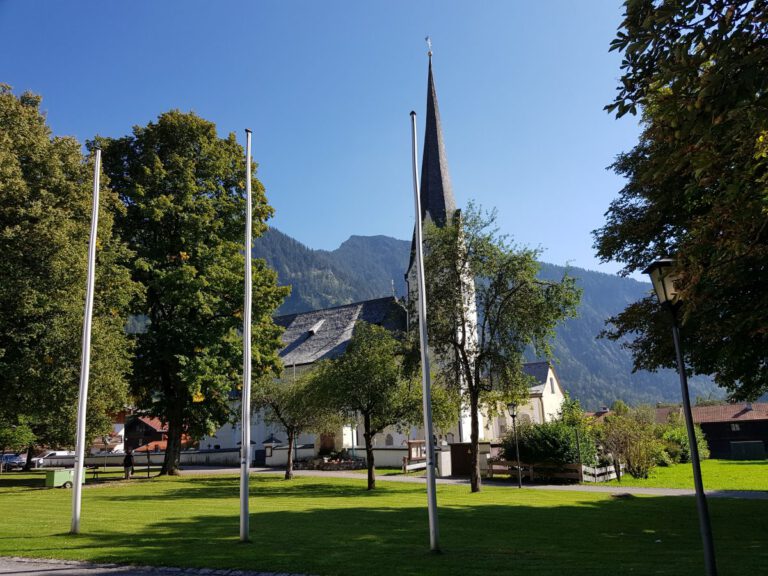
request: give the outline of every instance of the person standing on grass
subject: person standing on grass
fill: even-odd
[[[132,452],[130,449],[128,449],[124,458],[123,463],[125,479],[130,479],[133,471],[134,463]]]

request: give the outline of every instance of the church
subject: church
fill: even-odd
[[[282,337],[283,347],[279,354],[284,366],[284,378],[290,378],[310,369],[316,362],[341,357],[350,341],[355,324],[362,321],[381,326],[393,332],[405,333],[414,322],[408,316],[404,303],[390,296],[345,305],[276,317],[274,322],[284,328]],[[430,221],[439,226],[447,224],[457,211],[450,179],[432,66],[432,52],[429,52],[426,118],[422,159],[420,196],[422,222]],[[564,392],[553,367],[548,361],[524,364],[524,370],[532,381],[527,404],[518,408],[519,423],[540,423],[556,418],[564,398]],[[316,457],[319,452],[346,450],[363,453],[361,424],[351,423],[332,437],[303,434],[297,441],[298,458]],[[252,417],[251,436],[257,456],[264,453],[269,464],[283,464],[287,456],[283,448],[282,462],[275,459],[286,439],[283,431],[266,424],[258,413]],[[375,446],[382,449],[403,447],[411,440],[425,440],[424,429],[412,426],[409,430],[385,430],[374,439]],[[437,441],[443,447],[469,442],[469,413],[463,409],[450,430],[435,430]],[[511,425],[511,418],[507,415],[487,419],[480,413],[480,440],[486,444],[500,441]],[[200,448],[236,448],[241,438],[238,424],[227,424],[210,437],[201,439]],[[409,300],[417,298],[414,247],[414,237],[409,265],[404,272]],[[470,322],[476,322],[476,312],[473,306],[467,315]],[[473,291],[473,279],[468,279],[466,290]],[[386,465],[377,454],[377,464]]]

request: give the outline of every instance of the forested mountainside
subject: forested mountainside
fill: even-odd
[[[635,280],[572,267],[568,272],[578,278],[583,294],[579,317],[568,321],[558,328],[555,343],[555,368],[565,389],[588,409],[595,409],[621,399],[631,404],[680,401],[679,381],[675,372],[668,370],[656,373],[642,372],[633,374],[630,354],[616,342],[597,338],[606,319],[623,309],[627,304],[640,298],[650,289],[650,285]],[[283,314],[328,307],[390,295],[404,296],[405,292],[404,273],[409,261],[410,242],[383,236],[352,236],[334,251],[313,250],[275,229],[270,229],[254,243],[253,256],[264,258],[278,273],[280,283],[292,285],[292,293],[277,312]],[[723,395],[708,378],[697,377],[690,381],[692,397]],[[544,263],[540,277],[548,279],[560,278],[566,268]]]

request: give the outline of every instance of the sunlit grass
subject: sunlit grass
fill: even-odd
[[[710,460],[703,460],[701,464],[703,484],[706,490],[768,490],[768,460],[754,461]],[[692,467],[690,463],[664,467],[657,467],[652,470],[648,479],[636,479],[627,474],[623,476],[620,484],[614,480],[608,484],[614,485],[669,488],[694,488]]]
[[[616,499],[604,494],[544,491],[488,486],[476,495],[465,485],[440,485],[438,492],[442,554],[430,554],[425,491],[423,484],[401,484],[379,479],[377,491],[366,492],[364,479],[299,477],[288,483],[276,476],[253,476],[250,499],[252,544],[238,543],[238,480],[237,475],[142,479],[87,485],[83,493],[82,535],[68,535],[72,492],[64,489],[42,489],[43,475],[13,473],[0,477],[0,554],[156,565],[243,569],[324,575],[483,575],[487,574],[590,575],[609,570],[632,574],[698,575],[704,571],[693,499],[643,497]],[[761,572],[768,561],[768,501],[710,500],[721,575]]]

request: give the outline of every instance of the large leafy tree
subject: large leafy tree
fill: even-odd
[[[356,324],[352,338],[344,354],[338,358],[320,363],[313,376],[315,394],[329,406],[336,409],[350,419],[361,418],[363,425],[363,431],[366,453],[368,489],[372,490],[376,486],[373,444],[374,436],[390,426],[421,422],[421,396],[419,382],[403,365],[403,345],[385,328],[360,321]]]
[[[471,491],[480,491],[479,446],[479,422],[478,411],[482,408],[491,410],[500,403],[527,398],[528,378],[523,374],[524,350],[532,346],[540,356],[550,357],[550,341],[559,322],[575,314],[580,297],[574,278],[566,275],[558,282],[537,279],[539,268],[536,250],[515,248],[495,228],[495,213],[484,211],[471,204],[464,213],[459,213],[443,227],[428,225],[425,231],[425,244],[428,248],[425,260],[428,314],[429,342],[437,357],[436,368],[445,383],[460,393],[471,414]]]
[[[237,331],[242,325],[243,289],[244,186],[245,154],[232,133],[226,138],[219,138],[214,124],[191,113],[169,111],[145,127],[135,127],[132,135],[117,139],[102,139],[105,168],[127,209],[117,223],[135,254],[133,276],[145,289],[145,298],[136,301],[133,312],[147,317],[146,330],[137,335],[137,352],[134,365],[133,390],[141,408],[168,423],[168,442],[162,473],[173,474],[178,472],[182,435],[199,436],[213,431],[232,415],[231,393],[240,383],[242,362],[242,340]],[[279,331],[270,318],[288,290],[277,286],[275,273],[261,260],[253,260],[253,364],[257,376],[278,366]],[[254,179],[253,196],[254,235],[262,233],[271,211],[260,183]]]
[[[33,433],[35,444],[70,447],[74,442],[79,378],[93,171],[92,162],[83,156],[81,145],[74,138],[54,137],[39,109],[40,97],[28,92],[16,97],[8,86],[0,85],[0,281],[0,419],[9,426],[28,427]],[[124,408],[127,400],[127,375],[130,369],[131,346],[124,329],[129,301],[137,292],[125,263],[130,254],[113,229],[114,215],[123,209],[114,192],[102,187],[99,220],[87,434],[88,438],[110,430],[110,415]]]
[[[709,374],[735,398],[754,399],[768,388],[768,232],[768,1],[693,0],[667,2],[632,0],[626,2],[624,20],[611,49],[623,51],[622,80],[615,101],[606,108],[620,115],[641,112],[643,130],[637,146],[617,158],[614,168],[627,182],[606,213],[607,223],[595,233],[597,253],[604,261],[613,260],[624,263],[623,274],[634,273],[659,257],[675,257],[681,276],[683,337],[687,363],[695,373]],[[650,296],[630,306],[613,319],[608,335],[615,339],[636,336],[628,345],[634,355],[636,370],[675,366],[668,317]]]

